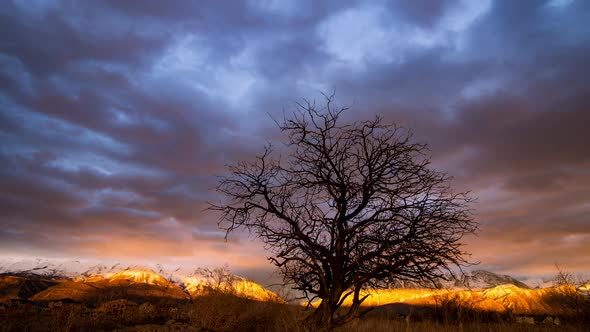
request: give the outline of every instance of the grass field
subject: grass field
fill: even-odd
[[[21,303],[5,306],[0,314],[0,331],[191,331],[309,331],[306,325],[306,319],[312,310],[296,305],[255,301],[224,294],[217,294],[193,299],[189,301],[138,303],[123,299],[104,302],[94,307],[87,307],[78,303],[54,302],[42,306],[30,303]],[[437,294],[437,300],[431,303],[421,304],[398,303],[375,307],[364,307],[370,310],[366,315],[336,330],[340,332],[357,331],[377,332],[382,331],[584,331],[590,330],[590,314],[588,299],[575,297],[571,294],[556,290],[544,294],[546,300],[562,310],[552,313],[532,312],[519,312],[509,307],[497,311],[480,309],[477,304],[481,299],[476,296],[463,296],[451,293]],[[424,291],[418,291],[411,299],[425,299]],[[404,296],[411,295],[407,289]]]

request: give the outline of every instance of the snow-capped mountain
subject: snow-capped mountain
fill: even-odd
[[[55,261],[44,259],[27,259],[19,260],[7,258],[0,260],[0,273],[12,273],[21,275],[51,277],[70,277],[76,275],[83,268],[81,262],[77,260],[71,261]]]
[[[0,273],[8,273],[25,276],[34,277],[36,276],[53,279],[58,279],[62,278],[66,279],[95,276],[109,277],[120,272],[127,270],[145,270],[154,271],[163,276],[167,279],[179,283],[182,279],[182,277],[190,273],[190,269],[182,269],[178,267],[167,269],[158,264],[137,265],[125,262],[118,261],[106,263],[97,263],[92,261],[78,260],[39,259],[25,259],[3,258],[0,261]]]
[[[46,259],[39,258],[35,259],[25,259],[3,258],[0,261],[0,273],[9,273],[32,277],[36,276],[48,278],[72,278],[77,276],[108,275],[116,273],[129,267],[121,265],[121,263],[115,263],[111,265],[97,264],[93,262],[81,260],[68,260]]]
[[[47,302],[65,299],[69,299],[77,302],[90,304],[98,302],[101,298],[121,298],[140,302],[154,300],[186,300],[190,297],[184,290],[177,285],[170,282],[160,275],[148,268],[142,267],[124,270],[107,277],[96,275],[88,277],[78,277],[61,281],[57,285],[48,288],[36,294],[29,298],[30,300]]]
[[[60,261],[44,259],[25,260],[5,259],[0,261],[0,274],[7,274],[17,276],[27,280],[52,280],[61,281],[56,285],[44,290],[34,296],[35,300],[47,301],[62,298],[68,298],[80,300],[84,298],[94,298],[108,290],[118,287],[125,287],[125,293],[137,296],[151,296],[155,294],[178,299],[201,296],[216,292],[229,293],[236,296],[265,301],[284,302],[279,296],[260,285],[250,280],[233,274],[226,268],[218,268],[214,269],[198,268],[188,272],[184,269],[180,268],[167,269],[161,265],[147,266],[139,266],[127,265],[119,262],[111,264],[99,264],[80,261]]]
[[[108,277],[109,282],[112,283],[122,282],[135,283],[167,287],[171,282],[147,267],[139,266],[130,269],[126,269],[116,273]]]
[[[546,288],[553,287],[555,286],[555,282],[553,278],[527,278],[522,280],[522,282],[528,286],[533,289],[538,288]]]
[[[140,267],[120,262],[113,262],[108,264],[79,260],[27,259],[23,260],[9,259],[0,259],[0,273],[9,273],[26,276],[39,276],[47,278],[66,278],[98,276],[109,277],[126,270],[136,270],[147,269],[151,271],[155,271],[164,278],[184,288],[193,287],[184,285],[201,285],[206,288],[218,282],[220,278],[232,278],[239,282],[242,278],[217,269],[211,270],[199,268],[193,270],[183,267],[167,267],[157,264]],[[528,279],[523,282],[507,275],[502,275],[483,270],[476,270],[450,281],[440,280],[440,286],[444,288],[475,288],[482,289],[489,288],[504,284],[512,284],[522,288],[542,288],[554,286],[551,280],[535,279]],[[420,286],[410,282],[403,282],[393,286],[400,288],[415,288]],[[228,274],[223,277],[223,273]]]
[[[455,286],[479,289],[484,289],[498,286],[508,284],[514,285],[520,288],[529,288],[529,286],[522,282],[508,275],[502,275],[483,270],[476,270],[466,274]]]
[[[93,262],[81,260],[68,260],[34,259],[22,260],[6,258],[0,260],[0,273],[7,273],[28,278],[40,278],[52,280],[67,279],[74,282],[81,282],[85,284],[95,284],[107,281],[111,283],[129,283],[151,285],[155,287],[168,287],[172,284],[181,289],[189,296],[193,297],[203,295],[213,291],[239,294],[239,296],[260,300],[272,300],[281,301],[277,295],[254,282],[233,274],[224,268],[210,269],[199,268],[191,270],[185,267],[167,267],[158,264],[145,266],[135,266],[120,262],[114,262],[97,264]],[[530,279],[523,282],[507,275],[502,275],[483,270],[474,270],[449,281],[440,280],[439,287],[449,289],[487,289],[501,285],[510,284],[524,289],[529,288],[541,288],[554,286],[551,281],[540,279]],[[422,286],[409,282],[392,284],[393,288],[419,288]]]
[[[508,275],[503,275],[483,270],[475,270],[470,272],[466,272],[462,275],[454,276],[450,274],[446,276],[446,280],[442,279],[437,281],[435,285],[439,288],[450,289],[486,289],[495,287],[501,285],[511,284],[524,289],[531,288],[529,285]],[[392,285],[392,288],[422,288],[425,286],[414,282],[402,281]]]
[[[192,297],[196,297],[208,294],[212,292],[218,292],[236,295],[240,297],[261,301],[267,301],[283,303],[286,302],[273,292],[252,281],[240,277],[228,279],[229,280],[219,281],[191,276],[193,277],[185,277],[182,284],[187,293]]]

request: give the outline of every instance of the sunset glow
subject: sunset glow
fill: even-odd
[[[523,279],[545,280],[556,274],[556,264],[573,273],[590,273],[590,148],[590,80],[587,73],[590,63],[589,1],[388,1],[343,3],[338,1],[174,1],[8,1],[0,9],[0,258],[11,263],[37,259],[88,264],[162,265],[169,269],[223,266],[264,286],[282,280],[267,259],[273,252],[248,232],[234,232],[227,238],[217,224],[221,215],[206,208],[223,198],[212,190],[228,164],[251,160],[269,142],[280,152],[285,141],[274,122],[293,110],[293,101],[321,99],[319,92],[334,92],[337,105],[351,105],[345,120],[371,120],[376,114],[414,131],[413,140],[428,143],[433,167],[454,177],[450,185],[458,191],[469,191],[477,199],[470,208],[480,227],[478,234],[461,239],[478,268]],[[427,291],[398,291],[372,294],[367,303],[433,298]],[[245,293],[262,294],[253,284],[242,283]],[[461,293],[486,298],[484,293]]]

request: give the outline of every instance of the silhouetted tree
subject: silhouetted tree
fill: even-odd
[[[361,289],[384,287],[390,282],[400,280],[423,282],[444,278],[451,267],[467,263],[459,241],[466,234],[474,232],[477,227],[468,210],[469,197],[464,193],[455,193],[449,188],[447,175],[430,169],[426,145],[412,142],[410,131],[387,123],[379,116],[372,120],[342,123],[341,115],[348,108],[334,108],[332,95],[326,96],[326,104],[319,109],[314,102],[297,103],[293,114],[278,125],[282,132],[287,134],[286,155],[276,158],[270,145],[252,162],[241,162],[229,167],[229,175],[222,177],[217,188],[228,200],[210,207],[223,213],[219,225],[229,233],[236,228],[246,228],[263,241],[274,254],[269,258],[280,270],[286,283],[303,292],[309,301],[320,299],[312,320],[319,326],[330,328],[344,323],[360,314],[359,307],[366,297],[360,295]],[[349,296],[353,304],[344,310],[338,310]]]
[[[205,279],[204,285],[207,291],[214,293],[218,293],[235,294],[235,283],[238,279],[230,270],[228,265],[223,265],[225,266],[214,268],[199,268],[194,271],[194,274]]]

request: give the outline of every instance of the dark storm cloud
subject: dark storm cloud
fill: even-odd
[[[52,73],[58,73],[68,67],[81,62],[101,61],[120,64],[133,64],[149,58],[151,52],[165,45],[165,41],[154,37],[141,35],[140,29],[133,31],[114,28],[110,28],[108,16],[101,27],[90,24],[90,20],[97,21],[101,19],[81,8],[77,8],[76,3],[50,5],[46,8],[34,8],[40,3],[10,2],[3,4],[1,15],[0,36],[2,40],[2,51],[4,55],[16,57],[32,74],[48,75]]]
[[[483,224],[479,239],[472,241],[476,256],[484,257],[483,264],[504,271],[534,271],[551,273],[555,263],[562,262],[575,269],[588,270],[581,257],[574,253],[587,251],[590,191],[588,187],[590,156],[587,147],[590,137],[584,125],[590,120],[589,86],[587,74],[582,69],[588,66],[590,43],[587,29],[582,23],[588,9],[586,3],[575,2],[566,7],[554,7],[539,2],[511,4],[506,2],[495,2],[487,13],[478,20],[466,35],[470,45],[460,52],[447,48],[426,50],[401,64],[382,64],[361,80],[345,79],[344,90],[367,98],[358,104],[369,104],[392,119],[414,128],[417,138],[429,142],[437,164],[455,176],[455,182],[460,188],[472,190],[479,200],[476,206],[478,220]]]
[[[414,130],[416,139],[430,143],[434,165],[452,174],[457,189],[472,190],[479,199],[475,207],[482,229],[477,241],[468,241],[475,257],[491,268],[507,272],[543,273],[557,261],[575,265],[584,259],[572,253],[587,251],[590,187],[588,135],[590,82],[584,69],[590,67],[590,34],[586,25],[589,3],[581,1],[398,1],[394,2],[288,1],[260,1],[140,2],[118,1],[83,3],[72,1],[6,2],[0,10],[0,159],[1,250],[73,254],[78,247],[85,255],[104,256],[149,254],[172,257],[219,255],[227,248],[216,225],[216,215],[204,211],[206,201],[217,198],[210,190],[227,163],[253,157],[266,141],[280,138],[268,113],[277,119],[293,100],[318,97],[317,91],[335,89],[338,102],[354,105],[347,118],[363,119],[378,113]],[[232,245],[253,255],[260,255],[259,246],[237,239]],[[239,256],[240,264],[260,264],[258,258]]]

